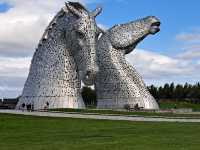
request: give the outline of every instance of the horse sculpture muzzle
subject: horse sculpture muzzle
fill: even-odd
[[[89,86],[94,84],[96,77],[96,75],[98,71],[98,67],[97,66],[92,70],[90,70],[86,71],[86,73],[83,79],[83,82],[84,84]]]
[[[161,24],[159,19],[153,16],[149,16],[151,17],[147,17],[147,20],[150,24],[150,31],[149,29],[150,34],[155,34],[160,31],[160,24]]]

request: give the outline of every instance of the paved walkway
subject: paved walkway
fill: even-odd
[[[176,118],[158,117],[157,118],[153,117],[131,116],[125,116],[107,115],[103,115],[85,114],[70,113],[54,112],[24,112],[16,110],[0,110],[0,113],[17,114],[23,115],[40,116],[55,117],[59,117],[76,118],[92,119],[109,120],[120,120],[133,121],[137,121],[154,122],[200,122],[200,119],[194,119]]]

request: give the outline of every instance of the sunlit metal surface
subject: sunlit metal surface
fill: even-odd
[[[16,107],[18,110],[23,104],[27,105],[31,105],[35,109],[44,109],[45,107],[52,108],[85,108],[85,106],[81,96],[81,80],[87,85],[92,85],[94,81],[98,68],[96,62],[96,43],[99,33],[100,33],[95,21],[95,17],[101,12],[101,8],[97,8],[92,12],[90,12],[79,3],[75,2],[68,2],[57,14],[50,23],[44,33],[42,38],[39,43],[38,47],[35,52],[32,60],[29,74],[26,83],[25,83],[22,95]]]
[[[159,108],[157,103],[147,89],[141,77],[137,72],[134,67],[129,64],[125,59],[125,55],[131,52],[135,48],[138,43],[144,39],[147,35],[156,33],[159,31],[160,21],[155,17],[152,16],[134,21],[124,24],[116,25],[110,29],[105,32],[98,41],[97,54],[99,70],[96,81],[95,86],[97,93],[98,108],[124,108],[126,104],[133,108],[137,105],[142,108],[147,109],[157,109]]]

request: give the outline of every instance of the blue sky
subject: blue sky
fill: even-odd
[[[199,10],[200,2],[199,0],[168,0],[141,0],[137,1],[133,0],[104,0],[102,1],[96,2],[103,6],[103,13],[98,17],[97,21],[102,23],[110,27],[114,24],[121,23],[129,21],[146,16],[151,15],[157,16],[161,21],[161,32],[155,36],[148,37],[148,38],[138,46],[139,48],[150,49],[162,53],[172,55],[174,55],[170,53],[176,52],[176,53],[180,51],[179,47],[182,43],[176,42],[175,36],[181,32],[189,32],[194,29],[199,27],[200,23],[200,14]],[[96,4],[90,4],[89,7],[94,8]]]
[[[0,12],[2,12],[2,13],[6,11],[11,7],[5,3],[0,3]]]
[[[91,10],[92,10],[99,5],[103,7],[103,11],[97,18],[97,23],[107,28],[109,28],[116,24],[124,23],[138,19],[143,17],[152,15],[158,17],[161,22],[161,31],[157,34],[152,36],[148,36],[145,40],[141,42],[131,54],[127,56],[127,60],[134,66],[143,77],[148,86],[150,84],[162,85],[167,82],[183,83],[187,82],[192,83],[200,82],[200,70],[197,69],[200,67],[200,14],[199,12],[200,4],[199,0],[148,0],[141,0],[137,1],[133,0],[79,0],[82,2]],[[0,97],[14,97],[20,94],[28,74],[28,71],[31,59],[36,46],[48,23],[60,8],[64,6],[64,0],[0,0],[0,54]]]
[[[131,0],[97,0],[96,2],[88,3],[87,7],[92,10],[98,5],[103,6],[103,11],[101,15],[97,17],[97,22],[103,24],[107,27],[112,27],[114,24],[123,23],[140,18],[151,15],[156,16],[161,20],[162,24],[161,28],[161,32],[155,36],[148,37],[145,41],[141,43],[138,47],[144,49],[150,49],[164,54],[173,55],[172,53],[177,53],[180,51],[180,47],[182,43],[177,42],[175,38],[176,35],[182,32],[189,32],[198,28],[199,28],[200,22],[199,10],[200,2],[199,0],[173,0],[175,1],[169,0],[162,1],[160,0],[141,0],[137,1]],[[11,6],[5,2],[0,4],[0,12],[4,12],[8,10]]]

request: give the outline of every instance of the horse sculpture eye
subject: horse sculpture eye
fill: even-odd
[[[83,39],[85,37],[84,33],[83,33],[79,31],[76,32],[78,37],[81,39]]]

